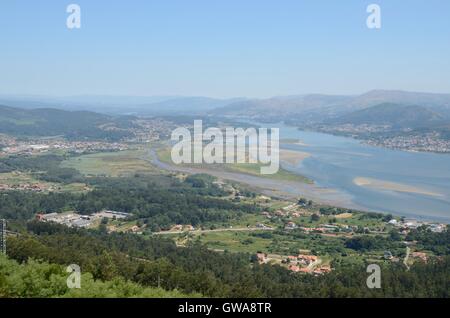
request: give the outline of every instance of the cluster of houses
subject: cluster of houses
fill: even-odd
[[[447,226],[446,224],[434,223],[427,222],[423,221],[419,221],[414,219],[410,219],[400,220],[392,219],[386,223],[390,224],[395,227],[399,228],[401,234],[406,234],[412,229],[416,229],[421,226],[425,226],[431,231],[437,233],[441,233],[445,231]]]
[[[263,230],[273,230],[273,228],[262,223],[257,223],[256,226],[256,228]]]
[[[268,263],[269,259],[267,258],[267,254],[265,253],[257,253],[256,255],[258,262],[258,263],[263,264],[264,264]]]
[[[30,144],[25,142],[21,142],[21,143],[11,145],[2,149],[2,151],[6,153],[7,154],[33,154],[37,153],[46,152],[50,149],[50,145],[40,144]]]
[[[179,224],[175,225],[169,230],[174,232],[189,231],[194,231],[195,229],[195,227],[191,225],[184,225]]]
[[[427,254],[423,252],[413,252],[412,254],[411,252],[411,257],[416,258],[417,258],[422,261],[426,263],[428,259]]]
[[[319,275],[331,272],[331,267],[327,265],[322,266],[314,268],[314,265],[320,261],[319,257],[315,255],[306,255],[300,254],[296,256],[289,255],[284,261],[288,266],[289,270],[296,273],[300,272],[301,273],[309,273]]]
[[[17,142],[15,138],[11,136],[3,134],[0,134],[0,145],[3,145],[5,147],[13,145]],[[1,147],[0,149],[1,151]]]
[[[262,214],[268,218],[279,217],[292,217],[296,218],[307,215],[307,216],[311,215],[311,212],[307,211],[303,211],[299,210],[294,211],[284,210],[286,208],[283,208],[283,209],[275,211],[273,215],[267,212],[265,213],[263,212]]]
[[[164,120],[160,118],[140,118],[133,121],[135,127],[127,129],[132,135],[123,141],[135,143],[136,142],[143,142],[145,143],[159,140],[162,138],[166,138],[171,136],[172,131],[176,128],[174,123]]]
[[[284,258],[281,263],[291,271],[294,272],[307,273],[317,275],[319,275],[331,272],[331,267],[327,265],[319,266],[313,266],[319,264],[320,260],[318,256],[312,255],[308,255],[300,254],[296,256],[291,255]],[[266,253],[257,253],[256,255],[257,259],[260,264],[268,264],[271,260]]]
[[[298,225],[293,221],[287,221],[284,225],[284,230],[292,230],[299,229],[305,232],[310,233],[329,233],[340,232],[351,233],[355,231],[357,227],[351,227],[353,226],[338,224],[340,225],[332,224],[322,224],[316,227],[302,227]],[[298,204],[292,204],[272,213],[265,211],[260,214],[269,219],[273,219],[279,217],[292,217],[297,218],[303,216],[308,216],[312,215],[312,212],[305,210],[299,209],[300,205]]]
[[[104,218],[111,219],[125,219],[131,215],[127,213],[114,211],[105,210],[89,215],[81,215],[77,213],[73,212],[59,213],[47,213],[49,214],[40,213],[36,215],[36,220],[44,222],[51,222],[64,225],[69,227],[78,228],[86,228],[91,226],[96,220],[100,220]]]
[[[307,233],[329,233],[342,232],[351,233],[354,231],[354,227],[346,225],[323,224],[317,227],[303,227],[299,226],[294,222],[290,221],[285,224],[284,230],[292,230],[299,229]]]
[[[296,265],[290,265],[289,268],[292,272],[296,272],[307,273],[316,275],[320,275],[328,273],[332,270],[330,266],[326,265],[320,266],[316,268],[312,269],[311,269],[307,267],[300,267]]]
[[[0,184],[0,191],[25,191],[40,192],[49,191],[53,190],[53,189],[45,184],[41,183],[23,183],[19,184]]]
[[[319,260],[318,256],[312,255],[306,255],[300,254],[296,256],[289,255],[285,260],[285,264],[286,263],[294,265],[301,265],[308,266],[318,261]]]
[[[355,232],[358,228],[357,226],[353,226],[340,224],[322,224],[316,227],[300,227],[293,221],[287,221],[284,226],[284,230],[291,230],[300,229],[309,233],[326,233],[341,232],[350,233]],[[415,229],[421,226],[425,226],[433,232],[440,233],[446,230],[447,224],[433,223],[411,219],[407,219],[401,220],[393,219],[387,222],[387,223],[398,228],[401,234],[407,234],[411,229]],[[269,219],[273,219],[279,217],[293,218],[312,214],[312,212],[306,210],[302,210],[300,204],[291,204],[272,213],[265,211],[260,214]],[[368,227],[363,229],[369,231]]]
[[[298,272],[309,273],[313,274],[318,275],[331,272],[331,267],[327,265],[316,267],[313,266],[320,261],[319,257],[314,255],[305,255],[301,254],[296,256],[288,256],[284,262],[288,265],[288,269],[294,272]]]
[[[312,214],[313,213],[304,209],[303,208],[307,205],[305,204],[295,204],[295,203],[284,207],[272,213],[265,211],[261,213],[264,216],[269,219],[277,218],[277,217],[281,218],[286,217],[292,217],[297,218],[303,216],[308,216]]]
[[[76,153],[81,153],[89,151],[121,151],[129,148],[127,144],[121,143],[115,143],[95,141],[68,141],[61,139],[44,139],[36,141],[31,140],[29,141],[16,141],[11,143],[1,150],[6,154],[25,154],[29,155],[43,153],[53,150],[62,149],[72,151]]]

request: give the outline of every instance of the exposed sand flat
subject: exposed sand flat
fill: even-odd
[[[353,180],[353,183],[359,186],[366,187],[378,190],[386,190],[399,192],[419,194],[437,197],[444,196],[441,194],[437,193],[405,184],[398,183],[370,178],[358,177]]]
[[[335,152],[337,153],[341,153],[345,155],[359,156],[362,157],[373,157],[373,155],[371,154],[359,152],[345,151],[341,151],[343,152]]]
[[[306,152],[297,151],[291,150],[281,149],[280,152],[280,160],[288,163],[292,165],[296,166],[302,162],[305,159],[311,156],[311,154]]]
[[[348,195],[335,189],[323,188],[317,186],[313,184],[309,184],[302,182],[279,180],[250,175],[242,173],[222,171],[217,169],[209,169],[204,167],[200,168],[189,167],[181,165],[173,165],[160,161],[154,150],[150,150],[150,160],[152,164],[161,169],[171,171],[191,174],[206,173],[221,179],[229,180],[245,184],[258,189],[265,195],[279,197],[285,199],[298,199],[299,196],[304,196],[321,203],[326,204],[340,206],[355,209],[362,209],[364,208],[354,203]]]
[[[301,140],[299,140],[295,143],[294,144],[301,146],[308,146],[308,144],[307,144]]]

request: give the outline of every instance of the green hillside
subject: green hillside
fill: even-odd
[[[387,103],[374,106],[353,112],[340,117],[332,122],[336,124],[350,124],[359,125],[363,124],[380,125],[389,125],[395,128],[414,128],[434,126],[444,122],[444,117],[436,112],[421,106],[404,105]]]
[[[106,281],[94,280],[92,274],[88,273],[83,273],[81,277],[81,289],[69,289],[67,286],[67,279],[69,275],[61,265],[47,263],[30,260],[26,263],[20,264],[0,254],[0,298],[8,297],[37,298],[43,297],[48,298],[127,298],[131,297],[148,298],[178,298],[189,296],[177,291],[168,291],[158,288],[143,287],[137,283],[127,282],[121,278],[117,278],[111,281]]]
[[[89,138],[103,140],[116,140],[129,135],[129,131],[123,130],[132,126],[130,118],[126,117],[114,117],[97,113],[85,111],[67,111],[47,108],[29,110],[4,106],[0,106],[0,133],[3,133],[20,136],[56,136],[61,135],[74,140]],[[104,129],[105,125],[113,126],[117,129]]]

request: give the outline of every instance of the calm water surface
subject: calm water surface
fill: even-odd
[[[282,148],[304,151],[312,155],[296,167],[290,169],[311,178],[320,186],[336,189],[350,195],[355,203],[369,210],[391,213],[404,216],[450,223],[450,154],[421,153],[400,151],[365,145],[354,139],[313,132],[300,131],[296,128],[278,124],[264,125],[265,127],[280,127],[280,139],[294,138],[300,140],[306,145],[282,144]],[[438,196],[402,192],[364,187],[356,185],[353,181],[358,177],[369,178],[406,185],[437,194]]]

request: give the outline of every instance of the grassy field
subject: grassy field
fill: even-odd
[[[202,164],[192,165],[186,164],[186,166],[195,167],[202,169],[205,169],[205,173],[207,173],[207,170],[212,169],[216,170],[219,169],[223,171],[246,174],[260,177],[279,180],[286,181],[295,181],[305,183],[313,183],[313,181],[303,176],[292,173],[280,167],[279,171],[275,174],[265,175],[260,173],[260,168],[264,165],[260,164],[256,164],[247,163],[243,164],[209,164],[211,165]],[[157,151],[158,157],[160,161],[170,164],[173,164],[171,157],[170,148],[162,148]]]
[[[11,185],[25,183],[35,184],[36,183],[44,183],[46,182],[41,182],[33,178],[30,174],[18,172],[9,172],[7,173],[0,173],[0,183]]]
[[[61,167],[73,168],[79,170],[82,174],[89,175],[103,175],[115,177],[128,175],[136,173],[145,173],[149,174],[158,172],[159,170],[152,166],[150,162],[146,160],[145,156],[148,155],[148,151],[144,149],[136,149],[117,152],[108,152],[91,154],[73,157],[61,163]]]
[[[234,227],[255,227],[257,223],[262,223],[266,225],[267,226],[271,226],[275,227],[277,224],[274,223],[269,220],[263,216],[259,214],[244,214],[243,216],[237,219],[230,221],[229,224]]]
[[[351,250],[344,248],[344,238],[340,237],[327,237],[316,234],[310,234],[306,235],[302,238],[292,236],[288,233],[282,234],[278,232],[266,231],[259,231],[225,230],[214,232],[192,232],[188,234],[168,234],[167,236],[172,238],[176,241],[181,241],[186,242],[186,237],[190,240],[198,240],[209,248],[218,251],[243,252],[253,254],[259,252],[281,255],[295,255],[301,252],[309,253],[312,251],[328,259],[332,258],[331,254],[336,254],[336,247],[340,247],[349,254],[353,253]]]
[[[130,221],[114,220],[110,220],[107,225],[108,229],[113,231],[116,232],[126,232],[130,230],[133,226],[137,224],[137,222],[135,221]]]
[[[299,182],[312,184],[313,181],[303,176],[296,174],[290,172],[280,167],[277,173],[270,175],[264,175],[260,173],[261,164],[225,164],[225,169],[231,172],[237,172],[251,175],[260,176],[267,178],[275,179],[285,181],[295,181]]]
[[[254,253],[259,252],[278,255],[295,255],[299,253],[312,253],[321,257],[323,264],[327,264],[333,259],[339,258],[343,255],[353,257],[370,257],[374,259],[381,260],[383,256],[383,250],[373,251],[364,256],[357,252],[346,247],[345,242],[349,237],[362,235],[357,233],[349,234],[344,232],[323,234],[317,233],[303,233],[296,231],[288,231],[282,230],[286,221],[292,221],[301,227],[311,228],[333,223],[343,225],[366,227],[378,231],[388,231],[385,222],[378,219],[366,218],[366,214],[357,212],[343,214],[341,218],[331,215],[323,215],[317,220],[312,220],[310,215],[306,215],[298,217],[278,217],[269,219],[260,214],[246,214],[235,220],[222,224],[216,224],[212,227],[205,225],[203,232],[194,232],[179,234],[167,234],[182,245],[191,240],[197,240],[214,250],[221,251]],[[254,230],[254,228],[259,222],[275,229],[274,231]],[[288,203],[275,200],[271,203],[280,208]],[[365,235],[374,236],[380,234],[370,233]],[[313,207],[311,214],[315,211]]]
[[[203,233],[195,236],[199,237],[200,241],[210,248],[216,250],[227,250],[231,252],[242,252],[255,253],[258,251],[266,251],[269,247],[272,242],[270,239],[258,238],[250,236],[250,232],[236,231],[226,231],[224,232],[217,232]]]

